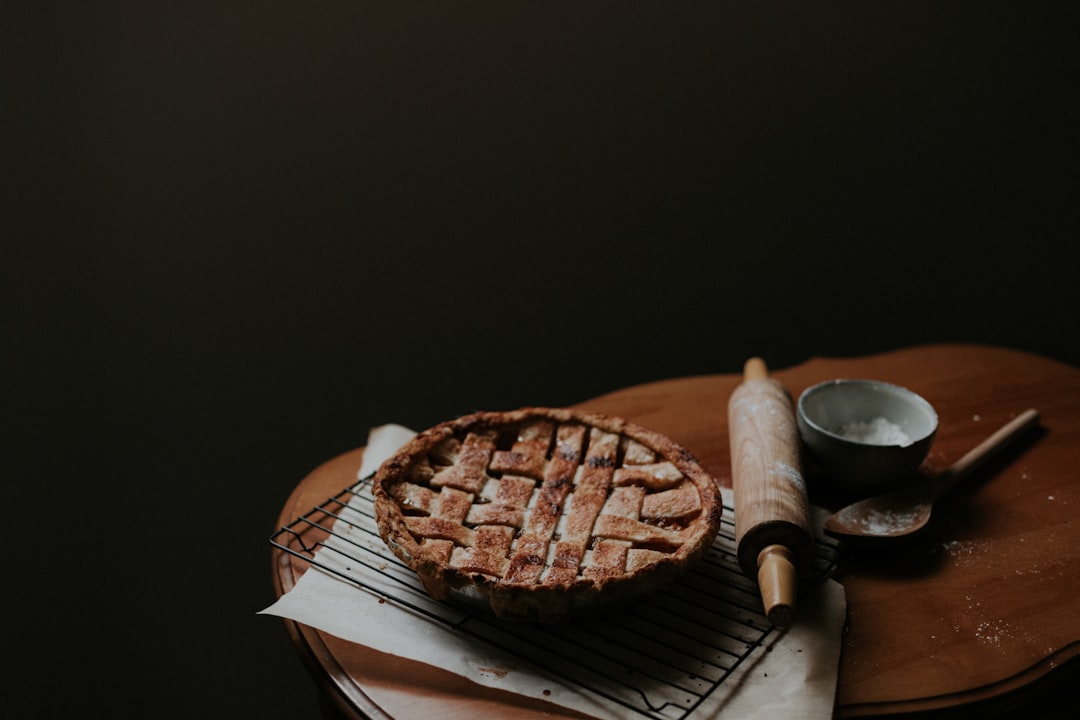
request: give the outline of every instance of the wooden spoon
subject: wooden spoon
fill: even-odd
[[[898,538],[910,535],[923,528],[929,520],[934,502],[954,488],[974,471],[1004,447],[1039,422],[1039,413],[1033,409],[1028,409],[1008,422],[932,480],[848,505],[830,516],[824,523],[824,532],[836,538]]]

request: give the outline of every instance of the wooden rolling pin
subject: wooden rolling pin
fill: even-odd
[[[758,585],[768,619],[775,626],[785,628],[794,621],[799,574],[811,565],[813,550],[806,485],[802,474],[798,433],[791,396],[780,382],[770,377],[764,360],[754,357],[745,363],[742,383],[730,395],[728,410],[737,556],[742,571]]]

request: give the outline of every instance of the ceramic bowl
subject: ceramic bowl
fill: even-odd
[[[918,394],[902,386],[876,380],[862,379],[834,379],[806,388],[797,401],[797,425],[802,442],[821,472],[822,481],[829,482],[845,494],[865,497],[894,489],[905,480],[913,478],[928,454],[938,427],[938,418],[933,406]]]

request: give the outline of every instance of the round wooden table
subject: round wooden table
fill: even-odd
[[[1064,702],[1067,682],[1078,676],[1080,658],[1080,466],[1080,369],[1029,353],[1004,348],[962,344],[934,344],[860,358],[815,358],[796,367],[771,371],[795,397],[811,384],[837,377],[873,378],[904,385],[923,395],[937,410],[941,424],[924,471],[938,473],[1015,415],[1032,406],[1041,413],[1041,427],[996,457],[942,508],[931,531],[914,542],[896,546],[845,546],[836,578],[845,588],[848,606],[834,718],[911,715],[1066,717],[1049,713]],[[370,650],[286,619],[286,630],[322,690],[327,716],[405,719],[430,715],[442,718],[580,718],[563,708],[477,685],[444,670]],[[633,387],[582,402],[575,407],[624,417],[668,435],[693,452],[721,484],[731,486],[726,407],[742,373],[665,380]],[[364,449],[358,448],[322,464],[299,483],[279,514],[282,527],[355,481]],[[308,563],[276,548],[272,550],[273,582],[279,596],[293,587]],[[828,492],[809,461],[805,469],[813,503],[833,509],[846,500]]]

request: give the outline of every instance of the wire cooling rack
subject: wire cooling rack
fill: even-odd
[[[672,587],[612,613],[564,625],[539,625],[501,621],[485,609],[461,600],[431,601],[414,573],[390,552],[377,532],[369,477],[357,482],[276,531],[270,539],[272,545],[404,608],[445,625],[447,629],[494,647],[645,718],[680,720],[687,717],[747,660],[764,649],[774,628],[767,622],[756,586],[743,576],[736,560],[733,509],[726,506],[721,530],[705,558]],[[837,545],[821,539],[816,545],[812,574],[801,580],[800,594],[810,593],[830,576],[837,563]]]

